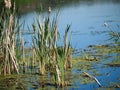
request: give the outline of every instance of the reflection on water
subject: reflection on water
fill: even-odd
[[[72,1],[66,0],[58,0],[60,1],[56,0],[25,0],[27,1],[21,0],[14,0],[16,1],[16,5],[18,9],[20,14],[23,14],[34,11],[38,12],[43,11],[47,11],[47,9],[50,5],[52,8],[58,8],[56,9],[60,8],[69,7],[73,6],[86,5],[90,6],[95,4],[99,4],[102,3],[100,4],[109,3],[116,3],[114,4],[119,3],[120,3],[120,0],[108,0],[110,1],[106,0],[70,0]]]

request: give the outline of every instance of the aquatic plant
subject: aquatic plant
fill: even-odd
[[[4,54],[3,55],[2,61],[3,59],[2,65],[2,69],[1,74],[5,75],[7,74],[18,73],[19,75],[19,67],[17,61],[15,49],[16,45],[16,22],[14,13],[15,5],[16,4],[11,5],[11,1],[10,0],[6,1],[8,0],[4,0],[5,5],[2,9],[2,12],[0,18],[0,26],[1,24],[0,31],[1,35],[0,36],[0,42],[1,48],[0,53]]]
[[[41,23],[38,18],[37,20],[38,27],[37,31],[36,28],[37,26],[33,24],[34,35],[33,40],[33,47],[35,47],[35,49],[36,55],[39,60],[38,59],[39,64],[40,74],[43,74],[41,75],[45,74],[45,65],[48,59],[47,60],[48,56],[47,57],[48,53],[47,49],[48,39],[48,34],[49,36],[48,29],[48,22],[49,22],[46,18],[46,20],[42,25]]]
[[[72,47],[72,39],[70,34],[70,41],[68,41],[68,37],[69,39],[68,34],[70,29],[70,25],[67,25],[67,27],[65,31],[64,45],[64,49],[65,61],[65,65],[64,63],[65,69],[70,68],[72,68],[72,50],[73,52]]]
[[[66,68],[68,67],[66,66],[72,67],[72,48],[71,43],[70,41],[68,46],[68,34],[70,27],[70,25],[68,25],[65,32],[64,47],[58,47],[57,44],[58,38],[60,37],[59,34],[60,36],[57,26],[57,16],[52,20],[54,21],[50,21],[50,16],[46,17],[43,22],[42,20],[41,23],[39,18],[37,18],[36,22],[37,20],[37,26],[34,22],[33,26],[32,24],[34,33],[33,42],[33,46],[35,50],[34,52],[37,53],[33,56],[35,57],[36,57],[36,58],[39,63],[39,71],[41,75],[43,75],[47,72],[52,73],[51,78],[52,76],[54,77],[54,81],[56,85],[63,86],[64,86],[64,77],[65,73],[64,73]],[[49,69],[47,70],[46,71],[46,66]],[[54,70],[54,74],[53,72]],[[52,67],[54,68],[51,68]]]
[[[9,4],[11,4],[9,0],[7,1],[9,2],[4,2],[7,4],[5,7],[5,11],[1,14],[0,21],[1,19],[0,24],[1,24],[0,31],[1,36],[0,37],[0,46],[1,44],[0,52],[3,56],[2,66],[1,68],[2,68],[1,74],[5,75],[10,74],[16,73],[19,74],[19,70],[22,69],[23,73],[27,72],[26,71],[26,65],[27,61],[32,63],[27,66],[35,67],[33,66],[38,66],[39,68],[39,74],[42,75],[50,73],[50,76],[54,78],[54,82],[56,86],[64,86],[66,85],[65,80],[65,71],[68,67],[71,68],[72,66],[72,49],[71,38],[69,42],[68,38],[68,34],[70,29],[70,25],[68,25],[65,31],[64,45],[63,46],[59,48],[57,45],[58,38],[60,37],[59,31],[57,25],[57,14],[56,16],[51,22],[50,17],[51,10],[49,13],[48,17],[44,18],[41,22],[39,16],[33,24],[34,25],[32,25],[34,33],[33,34],[32,45],[31,49],[32,47],[31,53],[32,51],[32,58],[31,56],[30,60],[26,60],[25,57],[26,53],[27,53],[24,45],[25,43],[25,42],[22,36],[23,32],[21,32],[21,26],[19,20],[16,19],[18,18],[15,18],[14,8],[15,10],[15,3],[11,8],[11,5],[8,5]],[[22,68],[19,67],[23,66]],[[19,58],[19,62],[18,60]]]
[[[105,21],[104,26],[107,27],[109,29],[108,33],[110,37],[109,40],[112,40],[116,43],[120,42],[120,36],[119,25],[117,25],[118,29],[117,31],[112,28],[112,26],[111,26],[107,23]]]
[[[34,31],[36,31],[36,33],[34,35],[33,40],[33,44],[35,48],[36,56],[38,60],[39,64],[39,70],[40,74],[43,74],[41,75],[45,74],[46,70],[45,69],[46,66],[44,65],[48,65],[48,66],[52,64],[53,68],[55,67],[56,69],[56,73],[54,73],[55,82],[57,83],[57,79],[58,81],[59,82],[60,82],[60,78],[59,74],[60,76],[59,72],[60,73],[58,64],[57,63],[57,55],[56,51],[57,53],[56,49],[57,35],[58,31],[57,33],[57,29],[55,21],[52,22],[52,24],[50,23],[49,18],[49,17],[44,19],[46,20],[42,23],[39,20],[41,19],[37,19],[38,29],[36,30],[37,25],[36,27],[34,23],[33,26]],[[56,77],[57,77],[59,78],[56,79]],[[50,70],[49,72],[51,72]]]

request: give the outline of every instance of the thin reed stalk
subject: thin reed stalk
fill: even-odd
[[[1,48],[1,52],[3,52],[3,58],[4,56],[3,61],[3,62],[1,74],[5,75],[10,74],[16,73],[19,74],[19,67],[17,61],[15,49],[16,45],[16,31],[15,33],[16,27],[15,16],[13,10],[14,12],[15,6],[14,4],[12,8],[11,6],[11,2],[10,0],[6,1],[8,0],[3,1],[5,2],[5,7],[2,8],[4,8],[3,11],[2,15],[0,17],[0,21],[1,19],[0,24],[2,25],[0,29],[1,34],[0,39]],[[6,10],[7,9],[9,10]]]
[[[72,67],[72,42],[71,42],[71,37],[70,37],[70,39],[68,40],[68,34],[70,29],[70,25],[67,25],[67,27],[65,31],[65,38],[64,38],[64,50],[63,50],[64,52],[63,53],[64,53],[64,58],[65,58],[65,61],[64,61],[64,67],[66,71],[67,68],[71,68]],[[70,35],[71,36],[71,35]]]

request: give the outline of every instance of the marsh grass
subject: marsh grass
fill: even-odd
[[[24,75],[24,73],[28,72],[26,68],[26,67],[30,67],[34,68],[38,66],[39,72],[37,72],[41,75],[43,75],[50,74],[50,78],[52,79],[55,86],[60,86],[62,87],[68,84],[65,81],[65,70],[72,67],[72,45],[71,38],[69,41],[68,37],[70,28],[70,25],[67,25],[67,27],[65,31],[64,42],[63,46],[58,48],[57,43],[60,38],[59,29],[58,31],[57,22],[57,17],[58,13],[53,19],[52,21],[50,18],[50,13],[52,12],[49,12],[48,17],[45,17],[41,22],[39,17],[36,19],[32,26],[33,27],[32,40],[32,45],[30,50],[28,52],[27,49],[25,47],[25,42],[23,36],[24,32],[21,31],[21,27],[23,26],[19,21],[15,15],[15,7],[13,3],[12,8],[10,4],[11,4],[10,0],[7,1],[9,2],[5,2],[7,5],[4,7],[3,7],[5,11],[1,14],[0,21],[1,26],[0,29],[0,46],[1,44],[0,50],[0,54],[2,62],[0,65],[1,65],[1,70],[2,68],[1,74],[5,75],[9,74],[10,75],[15,73],[19,74],[20,71],[22,71]],[[30,54],[27,56],[25,55]]]
[[[67,67],[67,66],[72,67],[72,48],[71,43],[70,41],[68,46],[68,33],[70,29],[70,25],[68,25],[65,31],[64,47],[59,47],[57,46],[57,42],[60,36],[59,31],[57,25],[57,17],[56,19],[57,15],[53,20],[53,21],[50,20],[50,16],[47,17],[43,20],[45,21],[40,21],[40,20],[38,17],[36,21],[37,21],[37,25],[35,24],[32,25],[33,27],[34,34],[33,39],[33,53],[35,53],[33,57],[33,62],[34,62],[38,61],[39,63],[39,71],[41,75],[45,75],[44,74],[49,72],[51,77],[54,77],[54,80],[55,84],[60,86],[64,86],[64,81],[65,71]],[[67,64],[69,63],[70,65]],[[35,57],[35,61],[34,59]],[[46,69],[47,67],[47,71]]]
[[[120,26],[118,24],[116,29],[119,29],[117,30],[116,30],[111,26],[107,23],[105,21],[104,26],[107,27],[109,29],[107,33],[109,35],[109,39],[107,40],[113,40],[113,43],[119,45],[120,43]]]
[[[5,75],[10,74],[16,73],[19,74],[19,66],[17,60],[17,56],[15,55],[17,55],[16,51],[17,51],[16,47],[17,43],[16,44],[17,40],[16,38],[17,32],[17,30],[19,27],[18,23],[15,16],[15,6],[14,2],[11,6],[11,2],[10,0],[6,1],[8,0],[4,0],[5,6],[1,7],[2,9],[2,13],[0,15],[1,15],[0,18],[0,26],[1,24],[0,29],[0,44],[1,48],[0,49],[0,53],[3,55],[2,60],[2,65],[1,70],[2,68],[1,74]]]

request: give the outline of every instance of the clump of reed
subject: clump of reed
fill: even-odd
[[[49,14],[48,17],[44,18],[41,22],[39,16],[34,24],[32,25],[34,33],[32,40],[32,61],[31,65],[32,67],[37,66],[39,67],[39,71],[40,75],[49,74],[50,74],[51,79],[53,77],[55,85],[58,86],[63,86],[67,85],[65,81],[65,70],[72,67],[72,45],[71,38],[69,41],[68,36],[70,28],[70,25],[68,25],[65,31],[64,42],[63,46],[60,47],[58,46],[57,45],[58,40],[60,37],[59,31],[57,25],[57,14],[56,16],[51,22],[50,17],[51,10],[49,10]],[[1,74],[5,75],[9,74],[13,74],[15,73],[19,74],[20,69],[21,65],[21,61],[17,61],[19,60],[22,60],[22,64],[23,68],[22,69],[24,74],[26,72],[25,65],[26,67],[25,53],[26,55],[24,44],[25,42],[22,36],[21,27],[19,20],[16,20],[15,15],[15,4],[11,4],[11,1],[9,0],[4,0],[5,5],[2,10],[2,12],[0,18],[0,47],[0,55],[2,55],[2,59],[0,58],[2,60],[1,69]]]
[[[17,61],[15,47],[16,49],[16,28],[17,24],[15,18],[15,14],[14,16],[15,12],[14,13],[15,9],[15,4],[11,5],[11,1],[9,0],[4,0],[4,5],[1,11],[3,12],[0,15],[0,44],[1,48],[0,49],[0,53],[3,55],[1,60],[2,60],[1,74],[5,75],[10,74],[16,73],[19,74],[19,67]]]
[[[119,25],[117,25],[118,29],[119,30],[115,30],[111,27],[113,26],[111,26],[107,23],[105,21],[104,26],[108,28],[109,30],[108,29],[109,40],[113,40],[116,44],[120,44],[120,32],[119,27],[120,29]]]
[[[56,85],[63,86],[65,85],[64,81],[65,71],[67,68],[67,67],[71,68],[72,66],[72,50],[71,39],[68,46],[68,33],[70,29],[70,25],[68,25],[65,31],[65,36],[64,43],[63,47],[58,47],[57,44],[58,39],[60,36],[59,31],[57,25],[57,17],[56,19],[57,15],[53,20],[54,21],[50,21],[50,16],[46,17],[43,22],[42,20],[41,23],[39,18],[37,18],[37,25],[38,25],[37,27],[34,23],[33,26],[34,34],[33,41],[34,49],[34,53],[36,53],[34,57],[36,57],[36,58],[39,63],[38,66],[39,64],[39,71],[41,75],[45,75],[44,74],[49,72],[52,78],[52,76],[54,77],[54,81]],[[46,69],[47,66],[47,71]]]

